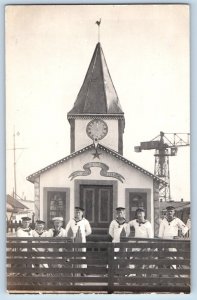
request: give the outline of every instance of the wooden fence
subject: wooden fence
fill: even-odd
[[[166,292],[181,293],[179,292],[190,293],[190,242],[186,240],[133,239],[123,238],[121,243],[97,242],[79,243],[67,238],[7,238],[7,239],[7,288],[10,293],[23,292],[36,293],[67,292],[77,293],[84,292],[115,293],[119,292],[128,293]]]

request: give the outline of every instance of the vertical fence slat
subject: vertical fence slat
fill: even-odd
[[[114,244],[112,243],[108,245],[108,294],[113,293],[114,289]]]

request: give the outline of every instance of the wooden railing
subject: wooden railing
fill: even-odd
[[[58,291],[67,292],[105,292],[109,293],[122,292],[134,293],[155,292],[178,292],[190,293],[190,242],[186,240],[133,239],[123,238],[121,243],[97,242],[79,243],[67,238],[7,238],[7,271],[8,279],[7,283],[8,289],[11,293],[20,292],[28,292],[32,293],[39,292],[46,293]]]

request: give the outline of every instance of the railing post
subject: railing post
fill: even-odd
[[[108,244],[108,294],[109,294],[113,293],[114,289],[114,245],[115,244],[112,243]]]

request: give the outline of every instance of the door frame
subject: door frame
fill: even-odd
[[[80,200],[80,186],[83,185],[101,185],[105,186],[111,185],[112,187],[112,208],[112,215],[114,218],[114,213],[115,209],[117,206],[118,189],[118,185],[117,181],[113,180],[80,180],[76,179],[74,183],[74,206],[79,206]]]
[[[99,231],[103,232],[107,229],[108,231],[109,225],[113,217],[113,187],[110,183],[110,185],[82,185],[80,184],[80,207],[82,204],[82,206],[85,210],[85,217],[87,217],[90,224],[92,228],[92,233],[95,234]],[[107,220],[103,221],[99,219],[102,218],[102,212],[100,203],[101,197],[101,191],[104,191],[103,190],[108,192],[107,200],[108,212]],[[93,199],[92,197],[93,202],[92,209],[92,221],[87,215],[87,211],[86,213],[87,208],[85,202],[85,196],[84,191],[88,191],[86,190],[92,190],[94,195]],[[103,206],[104,210],[106,210],[105,206],[104,208]],[[81,200],[83,200],[83,205]]]
[[[66,210],[64,218],[64,223],[67,224],[69,220],[70,216],[70,188],[66,188],[48,187],[44,187],[43,190],[43,219],[48,223],[51,221],[47,219],[48,217],[48,208],[47,193],[50,192],[65,192],[66,194],[66,199],[65,210]]]
[[[126,188],[125,191],[125,200],[126,214],[126,218],[128,221],[132,221],[130,220],[129,219],[129,194],[132,193],[146,193],[147,195],[147,214],[146,219],[148,219],[151,223],[152,221],[152,210],[151,193],[151,189],[135,188]]]

